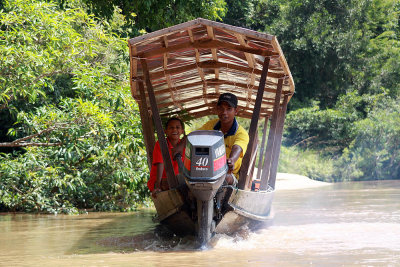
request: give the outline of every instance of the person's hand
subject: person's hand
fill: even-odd
[[[234,163],[232,159],[230,158],[228,158],[227,161],[228,169],[228,173],[232,172],[234,168]]]
[[[175,158],[177,155],[178,154],[182,154],[181,150],[180,148],[175,146],[176,147],[174,147],[171,149],[172,159],[175,160]]]
[[[186,145],[186,142],[187,136],[185,135],[178,144],[171,149],[172,158],[174,159],[176,155],[176,154],[180,153],[182,156],[183,152],[183,151]]]
[[[228,185],[232,185],[234,182],[234,180],[231,173],[228,173],[225,178],[226,181]]]
[[[242,152],[242,148],[238,145],[233,145],[230,153],[228,158],[227,159],[228,169],[228,173],[232,172],[234,169],[236,161],[238,160]]]
[[[152,192],[151,194],[153,198],[157,198],[157,194],[162,191],[160,188],[155,188]]]

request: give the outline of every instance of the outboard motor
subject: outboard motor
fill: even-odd
[[[187,137],[186,151],[185,152],[183,173],[189,189],[197,200],[198,230],[198,238],[202,246],[205,245],[211,237],[211,235],[215,228],[215,221],[213,221],[214,205],[214,197],[216,193],[221,186],[225,178],[228,168],[226,161],[225,147],[223,133],[219,131],[198,130],[190,133]]]

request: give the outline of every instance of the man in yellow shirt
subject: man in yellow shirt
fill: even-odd
[[[223,132],[227,158],[228,170],[226,177],[226,182],[230,185],[236,185],[238,175],[244,155],[246,151],[249,140],[248,134],[244,128],[239,125],[235,117],[238,111],[237,104],[237,98],[234,94],[228,93],[224,93],[220,95],[217,104],[217,114],[218,118],[207,122],[197,130],[218,130]],[[174,156],[178,153],[182,153],[184,147],[186,143],[186,138],[176,146],[173,148],[172,152]]]
[[[228,93],[220,94],[217,104],[217,114],[218,118],[207,122],[197,130],[219,130],[223,132],[227,158],[228,169],[228,173],[226,177],[227,184],[236,184],[237,182],[236,178],[240,169],[243,157],[246,151],[249,140],[248,132],[240,125],[238,123],[235,117],[237,113],[237,98],[234,94]]]

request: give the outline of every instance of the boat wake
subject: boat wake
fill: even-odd
[[[188,236],[182,237],[169,233],[161,233],[158,231],[140,234],[133,236],[112,237],[108,237],[101,240],[97,241],[98,245],[109,248],[113,251],[155,251],[159,252],[162,251],[166,252],[171,251],[192,251],[207,250],[219,247],[224,247],[235,246],[242,241],[246,240],[251,236],[251,231],[247,226],[243,226],[240,230],[231,235],[223,234],[216,234],[212,237],[207,246],[199,247],[194,236]]]

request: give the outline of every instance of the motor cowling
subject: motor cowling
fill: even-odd
[[[211,200],[224,181],[228,168],[226,161],[226,157],[224,139],[223,133],[219,131],[199,130],[191,132],[187,137],[187,140],[184,161],[183,173],[185,178],[186,183],[193,194],[198,200],[205,201]]]

